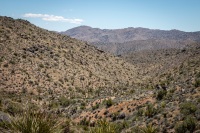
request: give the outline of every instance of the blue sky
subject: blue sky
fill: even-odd
[[[49,30],[60,31],[64,31],[68,29],[82,25],[86,25],[97,28],[108,29],[115,29],[131,27],[142,27],[146,28],[167,30],[176,29],[184,31],[200,31],[200,0],[0,0],[0,16],[7,16],[15,18],[20,18],[25,19],[38,26]]]

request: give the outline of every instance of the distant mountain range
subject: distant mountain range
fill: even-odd
[[[187,44],[196,42],[200,42],[200,32],[187,32],[176,30],[168,30],[170,31],[162,30],[156,30],[144,28],[132,28],[116,29],[112,30],[106,29],[93,28],[88,26],[80,26],[60,33],[68,35],[72,37],[80,40],[87,41],[100,49],[106,51],[119,55],[124,54],[135,51],[148,50],[153,50],[171,48],[182,48],[186,46]]]

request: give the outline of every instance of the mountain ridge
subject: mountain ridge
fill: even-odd
[[[182,48],[186,46],[187,44],[196,42],[200,42],[200,33],[199,31],[195,32],[187,32],[176,30],[163,30],[143,28],[139,27],[140,28],[134,28],[114,29],[113,30],[105,29],[94,28],[87,26],[82,26],[74,28],[68,30],[64,32],[60,32],[61,34],[65,34],[77,39],[89,42],[90,44],[95,46],[100,49],[117,55],[126,54],[126,53],[134,51],[147,50],[149,49],[149,45],[153,45],[152,46],[151,48],[155,49],[176,48]],[[131,51],[128,49],[132,49]]]

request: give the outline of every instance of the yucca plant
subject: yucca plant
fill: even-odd
[[[90,133],[118,133],[119,131],[116,125],[108,122],[105,120],[99,120],[97,123],[97,124],[94,128],[90,130]]]
[[[145,133],[157,133],[157,128],[151,125],[151,124],[149,125],[148,125],[140,130],[142,131],[140,132]]]
[[[6,128],[12,132],[17,133],[60,133],[62,132],[61,125],[62,122],[59,123],[56,119],[51,116],[44,113],[38,112],[36,112],[28,110],[29,111],[25,111],[24,114],[22,114],[18,116],[11,118],[11,122],[6,124]]]

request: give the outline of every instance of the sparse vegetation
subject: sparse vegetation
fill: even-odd
[[[200,64],[199,57],[199,44],[189,44],[182,49],[163,49],[135,52],[128,55],[122,55],[118,57],[109,54],[88,45],[88,43],[79,41],[56,33],[41,29],[23,20],[15,20],[11,18],[4,17],[0,17],[1,37],[0,52],[0,132],[2,128],[7,132],[31,132],[31,130],[44,132],[106,132],[112,132],[116,133],[121,132],[148,133],[161,132],[196,132],[199,130],[200,112],[199,108],[200,100],[199,80],[200,76],[199,68]],[[23,108],[28,104],[32,110],[42,110],[38,112],[29,112]],[[12,123],[5,123],[8,118],[12,119]],[[70,121],[64,122],[66,118]]]

